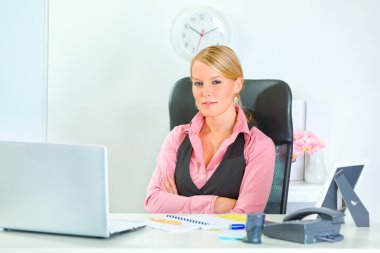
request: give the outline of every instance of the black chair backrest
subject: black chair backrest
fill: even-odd
[[[264,133],[272,139],[276,147],[276,153],[275,170],[273,182],[269,200],[264,212],[274,214],[282,214],[286,213],[286,209],[290,174],[293,137],[292,112],[292,96],[290,88],[286,83],[280,80],[244,80],[244,88],[241,94],[241,98],[244,108],[252,113],[255,125]],[[188,76],[177,81],[172,89],[169,100],[170,130],[179,125],[189,123],[198,111],[195,106],[195,102],[192,93],[192,82]]]

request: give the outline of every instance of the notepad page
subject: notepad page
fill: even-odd
[[[196,220],[199,222],[201,222],[201,227],[204,226],[219,226],[217,225],[224,226],[228,226],[237,222],[230,219],[227,219],[216,216],[203,214],[198,214],[200,215],[193,215],[188,217],[195,220]]]
[[[221,218],[210,215],[205,215],[201,214],[197,215],[189,215],[171,214],[163,216],[159,218],[165,219],[169,221],[179,221],[182,223],[179,225],[171,224],[167,223],[159,222],[148,219],[148,226],[165,231],[172,232],[179,232],[193,230],[202,228],[202,227],[211,225],[214,226],[227,226],[237,222],[231,221],[233,220]]]
[[[181,221],[181,224],[173,224],[155,221],[150,219],[147,219],[147,225],[150,227],[164,231],[169,232],[183,232],[191,230],[195,230],[200,228],[200,225],[198,224],[190,223],[192,222]],[[162,216],[161,219],[171,220],[173,221],[177,221],[177,219],[170,218],[165,216]]]

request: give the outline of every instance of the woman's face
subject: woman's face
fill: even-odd
[[[232,79],[226,78],[201,61],[194,61],[192,68],[192,80],[193,84],[192,89],[193,94],[197,107],[204,117],[217,117],[221,115],[225,112],[232,109],[234,110],[234,105],[233,98],[239,93],[242,88],[242,78]]]

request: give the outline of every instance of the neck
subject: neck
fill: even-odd
[[[203,125],[203,129],[202,129],[204,133],[211,133],[211,135],[219,135],[217,136],[223,135],[228,133],[231,134],[236,121],[237,116],[237,112],[236,111],[235,106],[233,106],[221,115],[217,117],[207,117],[205,120],[205,124]]]

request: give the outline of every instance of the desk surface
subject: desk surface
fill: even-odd
[[[219,234],[213,231],[199,230],[177,233],[170,233],[150,228],[146,228],[131,233],[127,233],[115,236],[110,239],[102,239],[32,233],[9,231],[0,231],[0,252],[119,252],[123,251],[134,252],[196,252],[227,252],[240,251],[244,252],[261,251],[294,252],[295,250],[316,249],[322,249],[330,251],[353,249],[380,249],[380,225],[372,223],[370,228],[357,228],[351,223],[342,225],[341,233],[346,237],[343,241],[336,243],[319,243],[306,245],[273,239],[263,236],[262,240],[262,244],[257,245],[244,243],[236,240],[231,240],[225,241],[218,238]],[[140,219],[153,216],[146,214],[113,214],[110,216],[120,219],[128,219],[133,220]],[[278,221],[281,219],[282,215],[267,215],[267,220]]]

